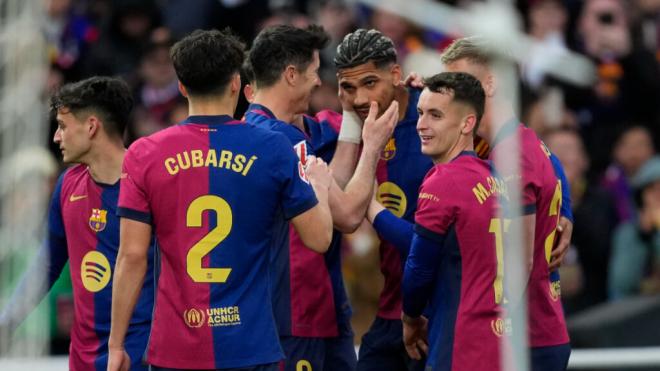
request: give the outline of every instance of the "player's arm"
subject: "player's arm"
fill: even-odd
[[[571,197],[570,196],[570,186],[565,175],[563,168],[559,160],[555,155],[551,153],[550,159],[552,163],[554,171],[561,183],[562,191],[562,203],[559,224],[557,228],[559,234],[559,238],[551,254],[551,260],[549,266],[549,270],[552,271],[559,268],[568,249],[572,235],[574,218],[573,218]]]
[[[413,224],[401,218],[397,217],[376,200],[372,197],[367,213],[367,217],[378,234],[385,240],[394,245],[404,259],[408,256],[413,237]]]
[[[403,311],[402,320],[404,327],[404,344],[410,357],[418,360],[422,358],[417,348],[421,348],[422,352],[428,354],[428,341],[426,337],[426,322],[422,315],[432,291],[434,281],[440,261],[442,244],[444,244],[445,236],[431,231],[416,223],[409,255],[406,261],[402,282],[403,296]]]
[[[120,369],[125,359],[116,361],[118,356],[124,354],[124,342],[131,317],[143,285],[148,263],[148,253],[151,237],[152,229],[151,225],[143,222],[122,217],[120,221],[120,244],[114,272],[112,298],[111,329],[108,346],[113,358],[112,367],[109,361],[108,370]]]
[[[324,253],[328,248],[332,239],[332,215],[328,203],[329,186],[333,181],[329,170],[326,163],[311,155],[307,160],[307,164],[305,172],[313,189],[318,201],[316,205],[302,213],[292,218],[291,221],[305,246],[317,252]]]
[[[8,303],[0,315],[0,332],[12,333],[25,319],[41,301],[59,277],[68,259],[67,243],[61,211],[61,191],[64,175],[61,175],[58,181],[51,199],[48,218],[48,237],[41,246],[37,254],[28,267],[27,271],[23,274]]]
[[[355,231],[363,220],[372,195],[379,156],[387,141],[391,136],[398,118],[398,103],[394,100],[382,116],[377,119],[378,107],[377,103],[372,102],[369,114],[364,124],[363,137],[364,144],[356,170],[344,191],[334,181],[330,189],[330,205],[335,226],[341,231],[347,233]]]
[[[359,117],[355,112],[344,109],[342,115],[342,119],[336,148],[332,159],[329,165],[335,180],[341,189],[345,188],[354,172],[356,167],[362,135],[362,123]]]

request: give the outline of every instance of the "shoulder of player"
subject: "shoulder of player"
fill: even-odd
[[[75,164],[65,169],[60,176],[62,187],[64,187],[69,184],[76,183],[82,179],[85,179],[90,176],[89,171],[87,165],[81,164]]]
[[[89,171],[87,166],[83,164],[75,164],[65,169],[60,176],[56,185],[57,188],[59,186],[60,198],[65,197],[71,193],[79,184],[87,182],[90,176]]]
[[[440,164],[436,165],[430,169],[425,178],[422,185],[422,188],[431,189],[441,189],[445,191],[454,187],[455,186],[454,177],[459,174],[460,168],[451,163],[444,164]]]
[[[338,133],[341,127],[342,118],[341,114],[331,110],[327,109],[320,111],[313,116],[305,115],[304,117],[306,124],[312,126],[317,125],[320,129],[323,132],[328,130],[332,130],[333,132]]]

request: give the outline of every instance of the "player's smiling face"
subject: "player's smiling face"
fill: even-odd
[[[465,104],[453,101],[453,92],[436,93],[424,88],[419,99],[417,109],[419,116],[417,124],[417,131],[421,141],[421,152],[432,159],[434,163],[445,163],[460,153],[466,146],[467,140],[472,140],[471,129],[469,121],[470,116],[477,120],[473,113],[471,116]]]
[[[395,88],[401,78],[401,73],[400,66],[396,64],[379,68],[372,62],[349,68],[340,69],[338,72],[339,92],[342,97],[355,111],[364,122],[368,114],[371,101],[376,101],[379,105],[379,117],[386,110],[395,97]]]
[[[86,124],[86,120],[82,121],[77,118],[69,109],[65,108],[58,109],[56,118],[58,126],[53,138],[54,142],[58,144],[62,153],[64,162],[71,163],[81,162],[85,154],[88,154],[91,144],[89,130],[89,125]]]

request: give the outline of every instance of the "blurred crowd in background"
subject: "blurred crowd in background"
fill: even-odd
[[[515,2],[527,34],[539,42],[538,53],[520,68],[521,120],[535,130],[562,162],[571,188],[575,221],[572,247],[561,270],[563,303],[568,318],[585,309],[631,296],[660,294],[660,157],[656,157],[660,124],[660,0],[519,0]],[[43,29],[50,66],[46,88],[47,95],[63,84],[94,75],[121,75],[133,88],[136,105],[126,137],[126,144],[184,119],[187,115],[187,102],[178,92],[177,79],[167,52],[174,41],[192,30],[229,27],[249,44],[261,28],[283,22],[301,27],[314,22],[323,26],[333,40],[321,54],[321,85],[314,94],[310,108],[341,110],[337,97],[337,84],[332,60],[336,46],[346,34],[359,27],[378,29],[394,41],[403,70],[427,75],[441,70],[439,54],[457,35],[422,28],[398,15],[339,0],[43,0],[46,16]],[[345,277],[353,305],[356,342],[373,318],[382,282],[379,271],[377,242],[374,236],[364,228],[346,239]],[[582,54],[596,63],[597,79],[591,87],[579,88],[545,76],[540,72],[545,62],[544,51],[565,48]],[[66,352],[68,330],[73,312],[68,271],[51,294],[55,352]],[[467,7],[475,1],[448,0],[440,2],[457,7]],[[247,104],[241,101],[236,115],[239,119]],[[61,158],[57,147],[51,143],[53,158]],[[51,122],[51,139],[56,126]]]

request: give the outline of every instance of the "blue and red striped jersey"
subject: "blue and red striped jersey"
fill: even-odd
[[[235,368],[276,362],[284,358],[272,314],[270,283],[270,261],[281,252],[272,243],[288,231],[286,221],[316,206],[317,201],[313,191],[298,168],[299,162],[287,139],[280,134],[237,121],[228,116],[191,116],[184,122],[137,141],[130,147],[126,155],[118,210],[121,216],[152,224],[161,254],[161,265],[150,340],[147,353],[148,363],[161,367],[193,369]]]
[[[307,249],[291,226],[289,236],[278,241],[285,246],[286,253],[276,256],[273,262],[274,274],[273,298],[276,319],[280,336],[317,337],[332,337],[352,334],[350,323],[351,309],[343,282],[341,270],[341,234],[335,230],[329,250],[323,255]],[[267,107],[257,104],[251,104],[244,117],[248,123],[284,134],[289,140],[304,166],[307,156],[315,155],[330,163],[335,150],[342,116],[332,111],[322,111],[314,116],[303,116],[304,132],[294,125],[276,119],[274,115]]]
[[[416,128],[418,118],[417,109],[417,104],[421,91],[416,89],[409,89],[409,99],[405,116],[396,126],[392,137],[386,145],[381,156],[377,170],[378,191],[377,196],[378,201],[395,215],[412,223],[414,219],[419,189],[426,174],[433,165],[431,159],[421,153],[421,143]],[[404,264],[406,258],[390,243],[381,238],[380,251],[381,270],[385,279],[384,287],[380,297],[378,315],[380,318],[396,320],[400,319],[402,308],[401,283]]]
[[[496,135],[492,145],[491,158],[500,150],[506,151],[513,140],[519,140],[520,150],[520,174],[511,174],[501,173],[504,179],[513,180],[520,180],[521,200],[524,214],[535,214],[535,232],[533,265],[528,286],[528,300],[530,343],[531,347],[538,347],[565,344],[569,341],[561,300],[560,277],[557,271],[549,272],[550,255],[557,239],[557,227],[561,212],[563,195],[562,184],[550,159],[552,155],[543,142],[539,139],[534,131],[524,126],[514,119],[507,122]]]
[[[49,214],[49,239],[50,261],[56,263],[50,267],[49,280],[51,285],[60,273],[68,256],[74,294],[74,321],[72,329],[69,361],[71,370],[103,370],[107,369],[108,341],[110,331],[112,294],[112,280],[119,244],[119,220],[116,214],[119,191],[119,182],[111,186],[94,182],[86,165],[75,165],[65,171],[59,179],[52,198]],[[153,245],[150,249],[147,275],[134,313],[131,318],[125,346],[132,360],[131,369],[146,370],[142,360],[150,332],[154,293]]]
[[[422,285],[419,279],[409,283],[415,270],[422,272],[428,281],[427,304],[426,310],[429,314],[429,352],[426,368],[436,370],[500,370],[499,343],[506,330],[500,307],[503,300],[503,220],[498,218],[499,203],[498,197],[507,195],[503,182],[492,174],[490,163],[478,158],[476,153],[465,151],[448,163],[437,165],[430,170],[421,188],[415,219],[415,232],[432,243],[427,249],[433,252],[433,257],[427,256],[424,246],[413,244],[406,267],[406,288]],[[406,311],[410,311],[411,294],[407,290],[405,299]],[[421,313],[424,301],[418,301],[415,315]]]

